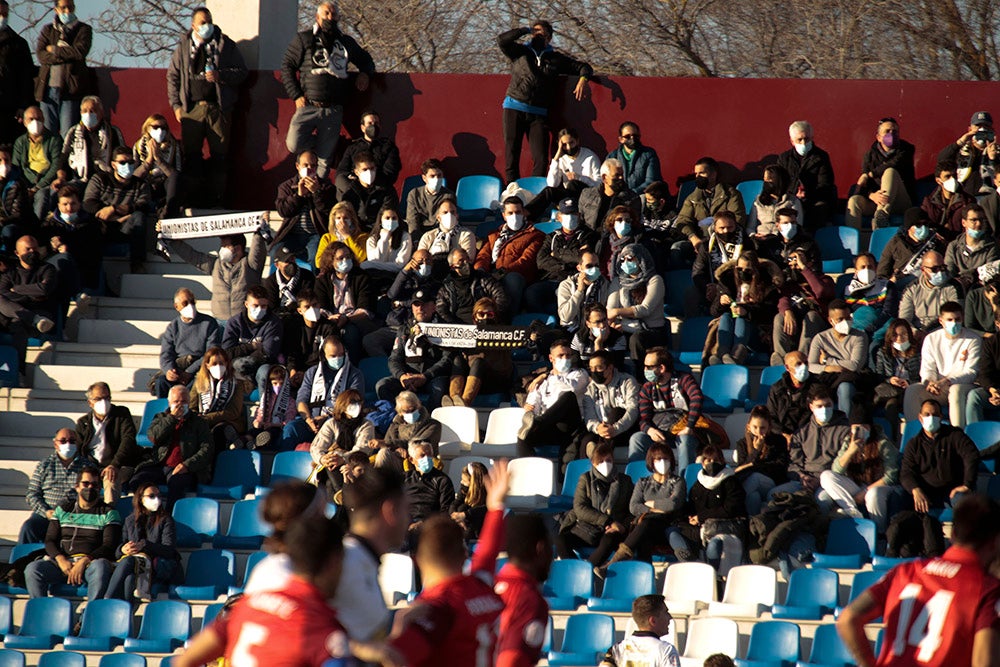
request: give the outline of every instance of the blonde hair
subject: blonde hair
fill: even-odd
[[[352,232],[355,233],[360,230],[360,222],[356,211],[354,207],[350,202],[343,201],[335,204],[330,213],[328,223],[328,231],[332,236],[337,236],[336,219],[339,214],[343,214],[345,218],[351,221],[353,227]]]

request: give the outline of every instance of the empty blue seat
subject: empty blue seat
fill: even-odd
[[[168,407],[168,398],[158,398],[149,400],[145,405],[141,422],[136,437],[137,444],[142,447],[152,447],[152,443],[147,436],[147,431],[157,413],[164,412]]]
[[[1000,442],[1000,422],[990,421],[982,421],[969,424],[964,429],[967,436],[976,444],[977,448],[981,451],[990,447]],[[996,465],[995,459],[980,461],[980,468],[991,473],[995,473]]]
[[[172,513],[176,526],[176,543],[178,547],[193,548],[201,547],[202,543],[210,540],[219,532],[219,505],[216,500],[205,498],[182,498],[175,503]]]
[[[859,252],[859,230],[851,227],[841,226],[823,227],[816,230],[815,241],[820,250],[823,263],[823,272],[828,273],[842,273],[848,266],[852,265],[853,259]]]
[[[552,509],[568,509],[572,507],[576,487],[579,480],[583,473],[587,471],[591,465],[589,459],[578,459],[570,462],[567,466],[563,482],[561,494],[550,498],[550,503],[549,507]]]
[[[686,484],[689,497],[690,495],[691,489],[697,481],[698,474],[702,469],[702,465],[699,463],[690,463],[684,471],[684,477]]]
[[[171,653],[184,644],[190,634],[191,612],[190,606],[185,602],[170,600],[157,600],[148,604],[144,612],[138,636],[134,638],[127,638],[123,647],[127,653]]]
[[[706,317],[692,317],[684,320],[680,326],[680,346],[677,361],[689,366],[694,365],[700,365],[702,361],[702,354],[708,333],[709,324],[712,318]]]
[[[12,649],[7,648],[3,649],[0,649],[0,667],[25,667],[25,657],[22,652]]]
[[[262,499],[250,499],[236,502],[233,506],[229,524],[226,533],[217,535],[213,539],[213,546],[217,548],[238,549],[259,549],[265,536],[270,535],[271,527],[263,519],[260,514]]]
[[[3,637],[10,633],[12,625],[12,600],[8,597],[0,597],[0,641],[2,641]]]
[[[21,558],[25,557],[34,552],[39,551],[44,551],[45,547],[44,543],[26,543],[24,544],[18,544],[13,546],[9,557],[9,562],[13,563]],[[28,595],[26,587],[15,587],[4,583],[0,585],[0,593],[5,593],[9,595]]]
[[[680,210],[684,202],[688,196],[693,193],[696,187],[694,180],[689,180],[680,184],[677,199],[677,209]]]
[[[760,384],[756,400],[748,407],[752,408],[755,405],[763,405],[767,403],[768,396],[771,386],[780,380],[785,371],[785,367],[781,365],[765,367],[761,372],[759,384]]]
[[[38,667],[86,667],[86,658],[83,654],[71,651],[53,651],[39,656]]]
[[[625,472],[632,479],[633,483],[637,483],[639,480],[652,475],[652,473],[647,468],[645,460],[634,461],[627,464]]]
[[[704,412],[731,412],[738,407],[743,408],[749,396],[749,370],[744,366],[726,364],[706,367],[702,369],[701,380],[701,388],[704,398],[702,408]]]
[[[915,560],[915,558],[897,558],[875,555],[872,560],[872,569],[881,573],[883,573],[901,564]]]
[[[235,584],[234,567],[235,560],[232,552],[218,549],[204,549],[191,554],[186,570],[185,582],[181,585],[171,586],[171,596],[182,600],[213,601],[227,591],[229,587]]]
[[[64,642],[64,648],[81,651],[110,652],[117,646],[122,644],[131,631],[132,612],[130,604],[123,600],[107,599],[89,600],[84,610],[79,636],[67,637]]]
[[[894,227],[886,227],[873,230],[869,243],[868,251],[874,255],[877,260],[881,259],[882,252],[888,243],[900,230]]]
[[[533,195],[538,195],[547,185],[546,177],[540,176],[531,176],[517,179],[516,183],[519,187],[528,191]]]
[[[408,196],[411,191],[424,185],[422,175],[419,174],[406,177],[403,182],[399,207],[399,213],[401,218],[405,218],[406,212],[406,208]]]
[[[272,487],[279,483],[296,480],[305,481],[308,477],[312,470],[313,464],[310,453],[306,451],[288,451],[277,453],[274,458],[269,483]]]
[[[735,661],[741,667],[786,667],[798,661],[800,654],[800,630],[797,624],[785,621],[765,621],[757,623],[752,627],[746,659]]]
[[[146,667],[146,658],[140,655],[131,653],[110,653],[101,657],[98,667]]]
[[[218,602],[207,605],[203,613],[202,628],[207,627],[216,618],[223,608],[225,604],[224,602]]]
[[[808,663],[799,662],[797,667],[848,667],[856,664],[853,656],[839,637],[835,624],[830,623],[817,626],[816,628]]]
[[[248,583],[253,570],[263,559],[267,557],[268,553],[263,551],[258,551],[253,553],[248,557],[241,587],[231,586],[228,591],[229,596],[241,593]]]
[[[214,466],[213,478],[210,484],[198,486],[198,496],[210,498],[239,500],[253,491],[260,482],[261,457],[259,452],[242,449],[222,451],[218,456]]]
[[[12,346],[8,345],[0,345],[0,387],[19,387],[19,374],[20,370],[18,356],[16,349]]]
[[[819,568],[797,569],[791,573],[784,605],[773,605],[772,610],[772,618],[779,619],[820,620],[826,614],[832,613],[838,604],[839,578],[835,572]]]
[[[540,232],[547,235],[560,229],[561,227],[560,222],[553,220],[550,220],[534,224],[534,228]]]
[[[159,667],[172,667],[173,661],[173,656],[167,656],[163,657],[159,664]]]
[[[614,642],[614,620],[610,616],[602,614],[583,613],[568,616],[560,652],[550,651],[548,655],[548,663],[553,667],[565,667],[575,665],[592,665],[597,663]]]
[[[637,561],[619,561],[610,565],[607,572],[602,592],[600,597],[590,597],[587,602],[588,609],[592,611],[605,612],[630,612],[634,599],[643,595],[652,594],[654,589],[654,571],[651,564]]]
[[[876,542],[876,528],[874,522],[867,519],[842,518],[832,521],[829,525],[826,544],[827,553],[814,553],[814,567],[824,568],[857,569],[863,564],[869,562],[874,555]]]
[[[512,322],[512,326],[521,327],[526,327],[536,320],[540,321],[547,326],[555,326],[557,322],[556,318],[552,315],[547,313],[533,312],[527,312],[514,315]]]
[[[885,573],[885,571],[867,570],[855,572],[851,585],[847,602],[848,604],[857,598],[863,592],[878,581]],[[838,617],[842,610],[842,607],[838,607],[834,615]],[[882,621],[872,621],[876,623]]]
[[[25,608],[21,627],[17,634],[7,636],[4,641],[4,647],[23,650],[50,650],[70,634],[71,606],[68,600],[60,598],[33,598],[28,600]]]
[[[741,194],[747,215],[749,215],[753,207],[753,201],[762,194],[763,186],[763,180],[747,180],[739,183],[736,188]]]
[[[486,175],[475,175],[459,178],[456,189],[456,197],[460,221],[481,222],[485,220],[491,212],[491,206],[493,202],[498,201],[502,191],[502,184],[499,178]]]
[[[549,575],[544,585],[543,592],[551,610],[566,611],[574,611],[580,606],[586,603],[593,593],[593,568],[587,560],[564,559],[553,561]]]
[[[665,283],[665,305],[664,307],[665,315],[669,317],[682,317],[684,313],[684,296],[686,291],[692,284],[692,275],[690,270],[686,269],[675,270],[667,271],[663,276]]]
[[[365,396],[365,404],[373,404],[377,399],[375,388],[377,382],[382,379],[390,376],[388,364],[388,357],[384,356],[379,356],[375,357],[367,357],[360,360],[358,367],[364,378],[366,391]]]

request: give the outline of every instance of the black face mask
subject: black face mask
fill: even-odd
[[[739,279],[744,282],[752,282],[754,276],[754,272],[749,269],[738,269],[738,275]]]
[[[378,136],[380,130],[379,126],[375,125],[372,125],[365,127],[363,132],[366,137],[370,140],[372,140]]]
[[[544,35],[536,34],[531,38],[530,43],[531,48],[536,51],[540,51],[544,49],[546,45],[546,40]]]
[[[568,149],[564,149],[564,154],[569,156],[574,157],[579,154],[580,150],[580,146],[578,145]]]
[[[320,24],[320,29],[325,33],[334,33],[338,32],[338,24],[336,21],[329,19],[323,19]]]
[[[713,477],[717,476],[725,468],[725,464],[715,461],[704,464],[703,469],[706,475]]]
[[[726,244],[730,244],[738,242],[739,238],[739,234],[735,232],[730,232],[728,233],[720,234],[716,234],[717,238],[722,242]]]
[[[631,150],[634,150],[639,144],[635,137],[629,137],[624,140],[624,145]]]
[[[622,192],[625,188],[625,184],[623,179],[616,179],[611,182],[610,186],[613,192],[618,193]]]
[[[704,190],[709,188],[709,180],[707,176],[695,176],[694,181],[696,188]]]
[[[761,192],[761,197],[764,199],[769,199],[776,198],[779,194],[774,184],[766,181],[763,185]]]
[[[597,372],[589,371],[590,379],[597,384],[602,385],[606,384],[607,380],[605,376],[605,372]]]
[[[38,253],[33,251],[22,254],[19,259],[26,264],[30,266],[35,265],[38,260]]]
[[[94,502],[98,499],[99,495],[99,489],[95,487],[87,487],[79,490],[79,495],[80,499],[89,504]]]

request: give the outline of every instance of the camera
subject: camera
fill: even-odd
[[[996,136],[994,130],[985,128],[976,131],[973,138],[976,143],[982,146],[984,146],[995,141]]]

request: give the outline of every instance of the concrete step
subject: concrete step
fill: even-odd
[[[0,396],[0,410],[5,409],[10,412],[32,412],[39,411],[62,412],[72,415],[81,415],[89,410],[83,390],[66,391],[58,389],[33,389],[13,389],[8,397]],[[152,398],[144,385],[133,391],[124,391],[111,383],[113,404],[126,406],[133,414],[141,417],[146,402]],[[99,375],[93,375],[91,381],[103,379]]]
[[[155,369],[143,368],[120,368],[97,366],[76,366],[47,364],[35,367],[33,388],[44,390],[84,391],[95,381],[106,381],[111,388],[113,395],[122,391],[144,391],[148,381],[155,373]]]
[[[56,344],[47,359],[44,355],[39,363],[67,366],[91,366],[133,368],[157,368],[159,361],[160,345],[136,345],[120,346],[97,343],[71,343],[61,342]]]
[[[187,287],[193,292],[197,300],[210,300],[212,280],[211,276],[202,274],[194,275],[181,275],[173,274],[165,275],[127,274],[122,277],[120,296],[127,298],[164,299],[166,304],[171,304],[175,291],[182,287]]]
[[[167,325],[167,321],[157,321],[135,320],[124,321],[87,319],[80,321],[77,341],[81,343],[95,343],[119,346],[142,345],[159,345],[159,339],[165,331]]]
[[[4,443],[6,438],[33,438],[37,437],[50,438],[60,428],[73,428],[76,419],[87,411],[86,407],[80,410],[69,412],[38,411],[31,413],[11,411],[0,412],[0,434],[4,439],[0,439],[0,443]]]
[[[7,459],[0,464],[0,495],[11,496],[23,495],[26,491],[28,484],[37,464],[39,459],[27,461],[15,461]]]
[[[172,306],[172,300],[156,299],[108,297],[98,297],[93,299],[90,311],[90,319],[115,320],[170,321],[176,317],[177,313]],[[210,308],[207,303],[204,308]]]
[[[179,257],[169,262],[164,260],[158,255],[151,253],[146,256],[145,271],[147,275],[204,275],[194,266],[181,261]],[[130,266],[129,260],[122,258],[105,258],[104,267],[107,272],[113,272],[121,274],[129,274]],[[204,251],[218,250],[218,243],[216,239],[214,245],[206,247]]]

